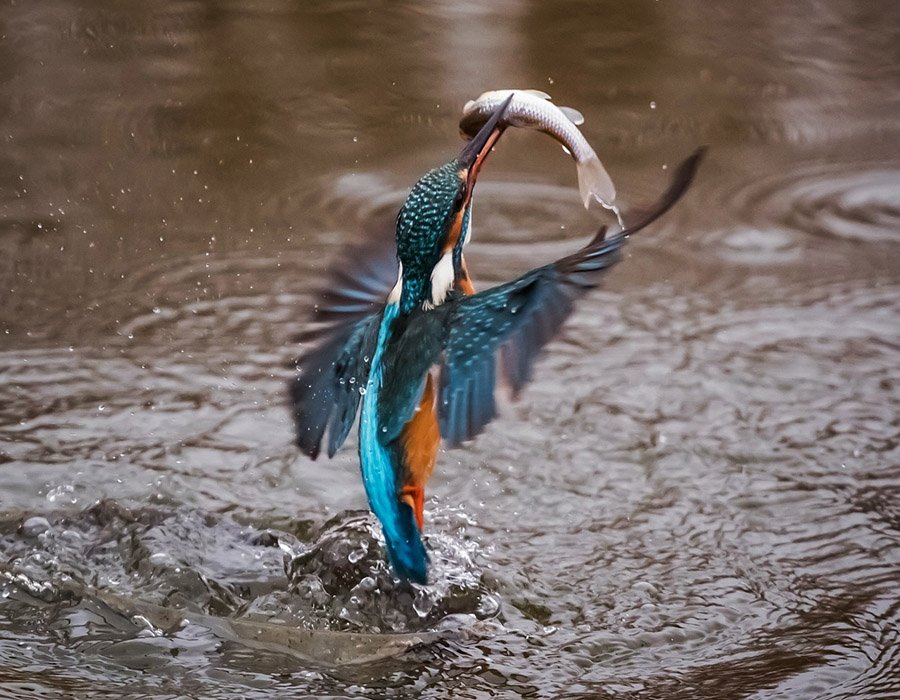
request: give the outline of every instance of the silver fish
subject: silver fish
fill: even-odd
[[[566,107],[560,107],[552,103],[548,94],[535,90],[515,90],[505,89],[485,92],[476,99],[465,104],[459,125],[462,136],[471,138],[509,95],[514,93],[513,99],[507,109],[503,121],[508,126],[531,128],[544,132],[559,141],[576,162],[580,195],[587,209],[592,195],[606,208],[616,210],[614,203],[616,195],[614,184],[595,152],[576,126],[584,123],[584,117],[576,110]]]

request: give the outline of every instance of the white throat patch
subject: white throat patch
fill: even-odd
[[[433,269],[431,276],[431,305],[436,306],[442,304],[445,300],[455,281],[455,273],[453,263],[453,251],[452,249],[445,252]]]

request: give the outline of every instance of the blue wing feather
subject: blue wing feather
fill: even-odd
[[[326,427],[329,433],[328,455],[332,456],[345,439],[354,421],[360,398],[357,386],[363,386],[368,377],[370,363],[366,360],[373,355],[378,326],[378,314],[372,314],[347,327],[341,327],[331,334],[317,347],[296,359],[297,375],[289,385],[297,433],[297,444],[304,453],[314,458],[318,456]]]
[[[311,346],[294,361],[299,372],[289,386],[297,433],[297,444],[303,452],[313,458],[318,456],[326,429],[328,433],[327,454],[332,457],[343,443],[352,428],[360,401],[359,388],[366,383],[386,297],[397,279],[398,267],[393,239],[393,220],[382,215],[370,230],[364,243],[347,249],[341,264],[335,265],[327,283],[317,295],[317,302],[307,327],[296,339]]]

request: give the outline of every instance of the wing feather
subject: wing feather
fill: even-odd
[[[306,328],[296,339],[310,346],[295,361],[298,373],[290,383],[289,392],[296,424],[298,447],[313,459],[318,456],[327,429],[328,436],[327,453],[331,457],[343,443],[353,426],[360,401],[359,387],[365,386],[374,352],[385,299],[396,281],[399,267],[393,242],[393,221],[382,214],[368,231],[364,243],[349,247],[316,297],[317,301]]]
[[[515,280],[468,297],[457,297],[434,311],[447,314],[447,332],[443,344],[443,362],[438,406],[442,437],[452,446],[477,436],[496,414],[494,395],[496,380],[495,364],[499,364],[502,376],[516,395],[530,378],[534,362],[542,349],[557,333],[579,297],[599,284],[604,274],[621,259],[621,250],[628,236],[649,225],[667,211],[684,193],[693,179],[704,151],[700,149],[682,163],[675,171],[669,187],[656,204],[646,210],[638,221],[624,230],[608,237],[605,227],[582,249],[551,264],[533,270]]]
[[[360,398],[358,388],[366,383],[378,333],[380,314],[374,313],[346,327],[342,326],[325,338],[319,346],[305,353],[296,360],[297,375],[289,385],[297,433],[297,444],[303,452],[314,459],[318,456],[326,427],[329,433],[328,455],[332,456],[347,437],[355,418]]]

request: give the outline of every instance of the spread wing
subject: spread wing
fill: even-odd
[[[641,219],[621,232],[608,237],[604,228],[582,249],[551,264],[533,270],[515,280],[469,297],[458,297],[435,310],[446,313],[440,392],[438,406],[442,437],[452,446],[477,435],[496,414],[494,394],[498,367],[516,393],[529,380],[534,362],[543,346],[553,337],[572,310],[575,301],[588,290],[598,285],[604,273],[618,261],[627,236],[647,226],[668,210],[685,192],[692,180],[703,154],[701,148],[681,164],[675,172],[669,187],[656,204],[644,212]]]
[[[297,444],[303,452],[313,458],[318,456],[326,429],[328,433],[327,454],[332,457],[345,440],[353,424],[360,401],[359,386],[365,386],[374,352],[385,298],[397,280],[398,266],[393,239],[393,220],[382,216],[378,225],[368,230],[365,242],[349,249],[339,265],[335,266],[327,284],[320,293],[307,329],[297,339],[311,347],[296,358],[297,376],[290,382],[290,394],[297,431]]]

